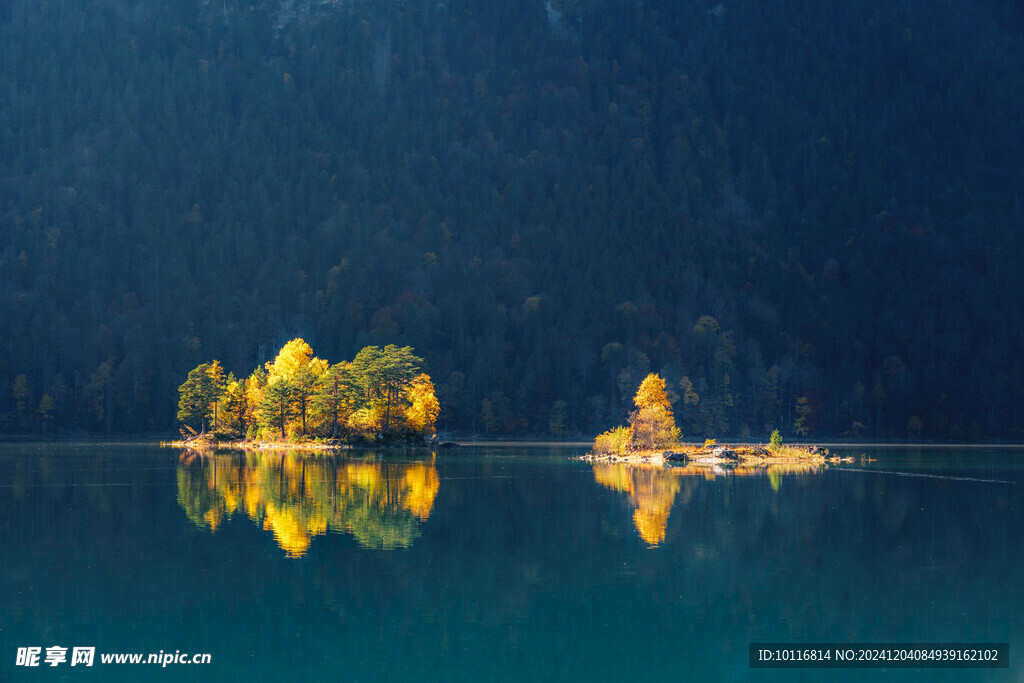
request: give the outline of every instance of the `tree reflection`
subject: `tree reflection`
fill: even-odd
[[[665,539],[669,515],[679,493],[683,490],[683,496],[688,500],[699,478],[712,479],[718,476],[768,476],[773,490],[778,490],[783,475],[816,473],[822,469],[820,465],[796,462],[766,465],[741,465],[733,467],[712,466],[691,464],[679,467],[643,466],[621,463],[594,463],[593,468],[596,482],[609,489],[628,494],[634,509],[633,520],[635,528],[642,539],[652,547],[660,545]],[[684,489],[683,482],[688,482]]]
[[[314,537],[332,531],[352,534],[362,547],[388,550],[409,547],[420,534],[419,524],[429,519],[439,487],[439,477],[433,461],[386,463],[371,455],[357,460],[318,456],[300,452],[272,453],[252,452],[199,456],[183,451],[177,473],[179,503],[190,520],[198,526],[213,532],[240,510],[265,530],[272,532],[277,543],[291,557],[301,557],[308,549]]]

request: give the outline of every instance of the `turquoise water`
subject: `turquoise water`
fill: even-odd
[[[594,466],[571,458],[583,449],[480,447],[430,453],[343,456],[240,454],[195,458],[148,445],[7,444],[0,451],[0,680],[685,680],[1024,680],[1024,571],[1022,559],[1024,452],[1016,449],[846,448],[856,462],[808,471],[744,471],[729,473]],[[755,670],[748,667],[749,642],[1009,642],[1011,668],[990,670]],[[97,648],[95,666],[16,667],[17,648],[56,646]],[[211,653],[209,665],[102,665],[99,653],[158,653]]]

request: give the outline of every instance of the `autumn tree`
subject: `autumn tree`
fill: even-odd
[[[210,377],[211,385],[213,393],[211,398],[213,419],[212,426],[215,432],[218,428],[218,405],[220,397],[222,396],[226,387],[226,378],[223,368],[218,360],[214,359],[209,365],[207,371]]]
[[[287,379],[292,379],[301,367],[305,366],[313,360],[313,351],[309,344],[300,338],[295,338],[287,343],[282,347],[273,361],[265,364],[268,375],[268,381],[272,381],[280,377]]]
[[[248,426],[253,427],[259,422],[259,409],[262,404],[265,390],[267,383],[267,373],[263,367],[257,366],[245,381],[246,413],[246,422]]]
[[[637,410],[630,414],[630,422],[632,433],[632,449],[637,450],[652,450],[677,446],[680,436],[680,431],[676,425],[670,402],[665,389],[665,380],[652,372],[643,380],[634,399]]]
[[[235,379],[233,375],[229,375],[224,397],[225,412],[228,416],[232,430],[238,434],[244,436],[247,428],[247,418],[250,410],[245,379]]]
[[[680,430],[676,425],[666,387],[665,380],[652,372],[642,381],[634,398],[636,409],[629,415],[629,427],[618,427],[600,435],[595,439],[594,450],[600,453],[624,454],[628,451],[646,451],[676,447],[680,438]]]
[[[295,338],[284,345],[273,362],[267,364],[268,385],[281,381],[287,382],[289,389],[288,393],[294,404],[288,411],[292,416],[301,418],[302,435],[307,434],[307,415],[321,378],[328,366],[327,361],[314,357],[311,346],[301,338]]]
[[[429,375],[422,373],[412,379],[406,391],[406,395],[409,405],[405,413],[405,420],[407,428],[414,433],[432,436],[435,432],[435,423],[440,410],[440,406],[435,394],[434,386]]]

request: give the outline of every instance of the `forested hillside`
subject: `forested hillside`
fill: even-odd
[[[173,428],[179,387],[190,369],[214,357],[239,375],[271,359],[283,342],[300,335],[326,357],[349,358],[366,345],[414,346],[438,389],[441,431],[588,437],[624,419],[640,381],[651,371],[665,378],[684,437],[785,435],[952,438],[1020,437],[1024,389],[1023,166],[1024,52],[1020,4],[998,0],[804,2],[653,0],[344,0],[313,2],[206,0],[8,0],[0,15],[0,432],[132,433]]]

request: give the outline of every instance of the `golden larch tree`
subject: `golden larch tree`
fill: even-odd
[[[406,425],[411,431],[426,435],[433,435],[435,431],[435,423],[440,410],[439,403],[435,395],[435,389],[430,377],[425,373],[421,373],[412,380],[406,392],[406,396],[410,404],[406,412]]]
[[[266,368],[268,375],[268,382],[280,378],[291,380],[300,369],[310,363],[313,358],[313,351],[309,344],[300,338],[295,338],[287,343],[281,348],[274,361],[266,363]]]
[[[327,361],[314,357],[311,346],[301,338],[296,338],[284,344],[273,362],[266,365],[268,374],[267,385],[278,386],[280,382],[287,382],[290,388],[290,397],[293,404],[293,411],[300,421],[302,434],[307,435],[307,416],[312,400],[316,393],[320,379],[328,369]]]
[[[634,398],[634,403],[638,409],[630,415],[633,450],[651,450],[676,447],[679,441],[680,431],[676,425],[670,402],[665,389],[665,380],[651,372],[642,382]]]

